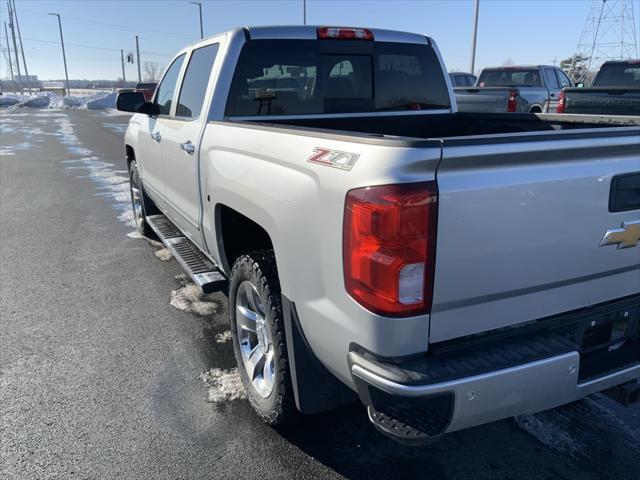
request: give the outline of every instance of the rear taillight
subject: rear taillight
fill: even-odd
[[[317,29],[317,35],[318,39],[336,39],[359,40],[374,40],[373,33],[369,30],[360,28],[338,27],[321,27]]]
[[[347,292],[359,303],[370,311],[385,316],[407,316],[430,312],[432,298],[437,218],[437,188],[435,182],[378,186],[355,189],[348,192],[346,199],[343,240],[343,253],[345,284]]]
[[[516,112],[517,110],[517,99],[519,95],[519,94],[518,90],[514,89],[510,89],[509,92],[507,110],[509,112]]]
[[[563,89],[559,94],[558,103],[556,109],[557,114],[558,113],[564,113],[565,111],[565,99],[566,93]]]

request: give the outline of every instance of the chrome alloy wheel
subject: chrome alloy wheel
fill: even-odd
[[[239,344],[243,362],[247,375],[257,393],[263,398],[267,398],[272,392],[275,381],[275,375],[274,352],[272,336],[265,315],[264,307],[261,301],[256,288],[250,281],[246,280],[239,285],[236,295],[236,325]]]
[[[130,191],[131,189],[131,195],[132,207],[134,218],[135,225],[138,230],[141,231],[143,226],[143,216],[142,195],[141,191],[138,187],[131,184]]]

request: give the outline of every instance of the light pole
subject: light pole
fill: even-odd
[[[306,0],[303,0],[303,25],[306,25],[307,23],[306,16]]]
[[[203,39],[204,38],[203,31],[202,8],[202,2],[192,1],[190,3],[198,6],[199,11],[200,29],[201,39]]]
[[[475,0],[475,10],[474,27],[472,45],[471,68],[470,72],[473,76],[475,68],[476,51],[477,37],[478,24],[479,12],[479,8],[480,0]]]
[[[49,13],[49,15],[56,16],[58,21],[60,34],[63,57],[66,85],[65,83],[67,95],[70,95],[69,85],[68,72],[67,67],[66,56],[64,44],[63,33],[61,23],[61,19],[60,14],[54,13]]]

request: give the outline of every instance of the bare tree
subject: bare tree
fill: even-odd
[[[145,82],[158,82],[161,71],[162,66],[158,63],[154,62],[144,62],[143,67],[143,78]]]

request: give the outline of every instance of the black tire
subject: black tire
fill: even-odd
[[[129,163],[130,192],[132,207],[134,214],[134,221],[136,224],[136,230],[143,235],[148,236],[152,236],[153,232],[146,219],[148,215],[152,215],[158,213],[158,209],[150,198],[146,194],[143,189],[136,161],[134,160]],[[136,218],[136,209],[134,197],[134,187],[139,192],[141,207],[141,211],[139,212],[140,218]]]
[[[234,351],[240,376],[249,401],[259,417],[266,423],[272,426],[283,425],[293,419],[296,413],[293,390],[291,382],[281,302],[281,294],[274,254],[272,250],[262,250],[241,256],[235,262],[230,275],[229,304],[230,320]],[[260,395],[249,378],[242,356],[237,326],[237,313],[236,304],[239,286],[248,280],[255,286],[264,311],[265,322],[268,326],[274,357],[274,366],[275,378],[271,392],[266,398]]]

